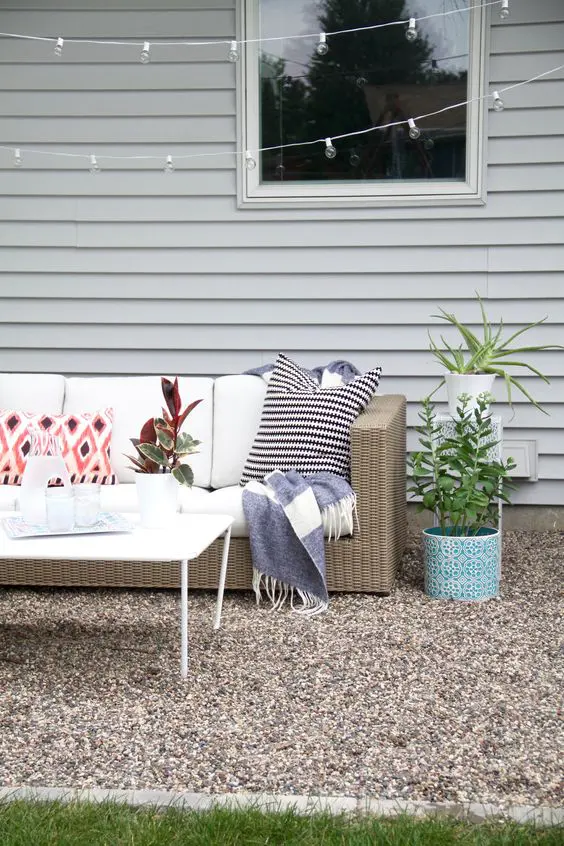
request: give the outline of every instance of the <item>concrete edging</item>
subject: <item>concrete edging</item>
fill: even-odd
[[[531,822],[537,825],[552,826],[564,824],[564,809],[550,806],[511,805],[504,808],[495,804],[471,802],[467,803],[443,802],[438,803],[410,800],[363,797],[265,794],[267,793],[213,794],[151,790],[89,788],[23,787],[0,787],[0,803],[19,800],[54,801],[120,802],[132,806],[172,806],[190,810],[206,810],[213,807],[256,808],[265,811],[281,811],[292,809],[301,814],[313,813],[323,811],[334,814],[347,813],[368,813],[378,816],[396,816],[403,813],[416,816],[446,816],[478,823],[494,818],[510,820],[520,823]]]

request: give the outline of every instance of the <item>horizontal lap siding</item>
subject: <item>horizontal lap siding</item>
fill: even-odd
[[[60,62],[51,57],[52,45],[0,39],[0,144],[90,155],[172,155],[212,153],[216,155],[177,162],[175,174],[166,176],[147,161],[108,162],[94,178],[83,160],[27,155],[23,171],[13,170],[10,153],[0,150],[0,306],[2,370],[78,373],[184,373],[218,375],[270,362],[281,349],[309,367],[342,357],[362,368],[383,365],[382,389],[408,396],[408,449],[415,449],[418,403],[435,385],[440,371],[428,351],[427,330],[445,331],[432,316],[440,304],[474,326],[479,314],[471,298],[480,289],[493,319],[502,315],[508,330],[548,314],[548,322],[530,333],[530,343],[564,343],[564,72],[506,93],[506,111],[488,114],[488,201],[482,206],[417,208],[238,210],[235,167],[236,129],[235,68],[225,61],[226,48],[154,48],[150,66],[140,66],[137,49],[66,44]],[[2,0],[0,30],[39,34],[133,39],[230,38],[235,34],[235,0],[168,0],[163,9],[153,0],[59,0],[43,4]],[[551,386],[527,376],[522,383],[551,413],[545,417],[515,394],[512,418],[501,385],[495,386],[507,438],[538,440],[539,483],[521,485],[516,502],[564,505],[564,351],[529,355],[528,360],[551,378]],[[564,63],[564,7],[559,0],[542,0],[534,4],[513,4],[509,21],[502,26],[492,14],[489,90],[501,88]]]

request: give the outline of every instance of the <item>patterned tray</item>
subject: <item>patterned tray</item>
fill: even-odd
[[[133,527],[122,514],[108,512],[104,512],[99,515],[98,521],[90,527],[76,527],[69,531],[51,531],[47,525],[26,523],[23,518],[18,516],[5,518],[1,521],[5,532],[9,537],[14,539],[44,536],[54,536],[122,532],[131,532]]]

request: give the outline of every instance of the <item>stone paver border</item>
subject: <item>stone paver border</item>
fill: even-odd
[[[519,823],[532,822],[540,826],[564,825],[564,809],[550,806],[510,805],[503,807],[487,803],[424,802],[407,800],[381,799],[366,797],[287,795],[257,793],[237,794],[213,794],[151,790],[114,789],[92,788],[87,789],[46,787],[9,787],[0,787],[0,803],[18,800],[57,801],[119,802],[133,806],[174,806],[189,810],[206,810],[214,807],[257,808],[263,811],[282,811],[292,808],[298,813],[304,814],[326,811],[334,814],[347,813],[368,813],[378,816],[395,816],[405,813],[416,816],[448,816],[475,822],[481,822],[493,818],[509,819]]]

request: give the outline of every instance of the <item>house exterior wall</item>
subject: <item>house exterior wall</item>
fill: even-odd
[[[13,169],[10,153],[0,150],[0,370],[81,374],[125,373],[216,374],[236,372],[271,361],[282,350],[307,367],[346,358],[361,368],[383,365],[382,391],[406,394],[410,427],[417,422],[418,401],[436,385],[439,370],[428,350],[427,330],[441,325],[431,317],[439,305],[466,321],[478,320],[474,291],[480,290],[492,319],[503,318],[508,330],[548,314],[547,323],[526,335],[531,344],[564,343],[564,72],[506,94],[506,111],[487,115],[487,200],[483,206],[357,209],[238,209],[234,160],[231,156],[188,160],[170,176],[144,162],[115,162],[93,177],[84,161],[27,155],[23,170]],[[150,66],[138,63],[138,49],[66,44],[62,60],[52,58],[52,45],[0,38],[0,143],[15,147],[130,155],[234,151],[236,142],[236,68],[225,60],[225,48],[170,48],[154,54]],[[96,38],[232,38],[237,24],[235,0],[168,0],[163,10],[155,0],[48,0],[39,7],[30,0],[1,0],[0,31]],[[537,441],[539,482],[522,484],[513,501],[526,504],[564,505],[564,350],[530,355],[527,359],[551,378],[551,385],[525,377],[524,384],[551,414],[547,417],[516,395],[513,419],[502,401],[496,408],[505,418],[505,438]],[[519,81],[564,63],[564,6],[560,0],[541,0],[534,4],[513,2],[509,20],[503,26],[492,12],[488,91]],[[408,447],[416,447],[416,434],[410,429]]]

